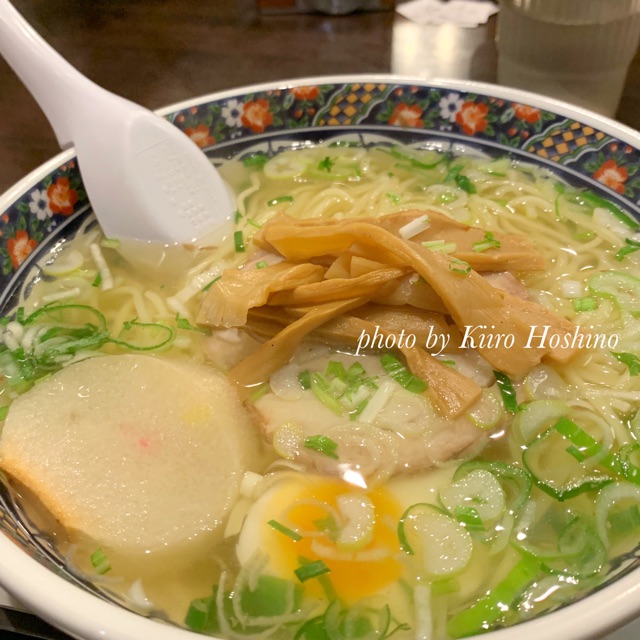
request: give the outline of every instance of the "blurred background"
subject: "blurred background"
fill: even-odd
[[[152,109],[211,92],[254,83],[304,76],[351,73],[394,73],[421,78],[438,77],[461,78],[496,82],[495,15],[476,29],[453,25],[420,25],[405,18],[392,9],[344,14],[267,12],[259,11],[255,0],[31,0],[13,0],[16,7],[53,47],[92,80],[108,89]],[[55,138],[39,108],[5,63],[0,59],[0,192],[59,151]],[[631,67],[617,116],[619,121],[640,129],[640,60],[636,55]],[[367,0],[372,7],[374,2],[389,7],[394,0]],[[261,0],[263,4],[282,5],[284,0]],[[343,0],[313,0],[330,6]]]

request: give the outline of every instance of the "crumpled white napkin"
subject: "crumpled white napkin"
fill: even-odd
[[[421,25],[440,25],[449,23],[464,27],[473,28],[486,23],[490,16],[498,12],[498,6],[489,0],[451,0],[447,2],[440,0],[413,0],[409,2],[398,4],[395,10],[405,17]]]

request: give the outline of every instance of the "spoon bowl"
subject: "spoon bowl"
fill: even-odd
[[[199,241],[230,217],[234,207],[228,188],[214,167],[197,145],[169,122],[145,108],[103,89],[81,74],[41,38],[7,0],[0,0],[0,52],[35,98],[49,120],[63,150],[75,145],[80,171],[94,212],[106,236],[169,244]]]

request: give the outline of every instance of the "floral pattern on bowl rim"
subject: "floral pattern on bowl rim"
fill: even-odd
[[[556,104],[527,93],[470,82],[444,82],[437,84],[380,76],[358,76],[285,81],[207,96],[165,109],[159,112],[192,139],[213,160],[228,157],[229,149],[237,150],[291,134],[316,139],[322,130],[334,135],[356,131],[369,131],[412,142],[430,139],[470,145],[500,153],[511,153],[552,167],[597,191],[640,219],[640,134],[616,123],[561,103],[552,112],[546,104]],[[44,175],[42,168],[19,184],[23,192],[11,199],[9,191],[0,201],[0,248],[0,303],[5,305],[16,285],[35,258],[47,251],[55,238],[77,226],[77,222],[91,210],[76,159],[68,153],[53,159]],[[0,529],[27,554],[63,578],[116,603],[119,599],[65,570],[64,563],[49,543],[24,524],[26,519],[13,512],[10,496],[0,481]],[[640,547],[615,562],[601,588],[640,565]]]
[[[216,97],[205,98],[186,107],[166,111],[165,116],[214,158],[221,143],[238,142],[289,131],[330,127],[364,126],[412,130],[416,136],[434,133],[499,145],[504,150],[515,149],[574,170],[585,178],[596,182],[623,205],[634,208],[640,199],[640,150],[631,144],[592,125],[521,101],[506,99],[481,91],[493,88],[488,85],[473,85],[473,89],[461,90],[453,87],[403,83],[390,77],[384,81],[366,78],[350,82],[322,79],[310,84],[285,83]],[[4,287],[26,259],[64,219],[86,209],[89,203],[75,159],[70,159],[34,184],[0,214],[0,287]]]

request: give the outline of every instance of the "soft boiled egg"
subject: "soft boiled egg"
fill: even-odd
[[[268,556],[267,573],[286,579],[304,582],[305,593],[312,598],[339,598],[347,607],[365,598],[390,591],[402,576],[403,567],[396,529],[403,509],[385,488],[361,489],[338,479],[306,474],[283,472],[280,479],[267,489],[249,509],[237,543],[237,557],[243,567],[259,554]],[[312,579],[301,578],[295,571],[307,563],[317,563],[325,572]]]

